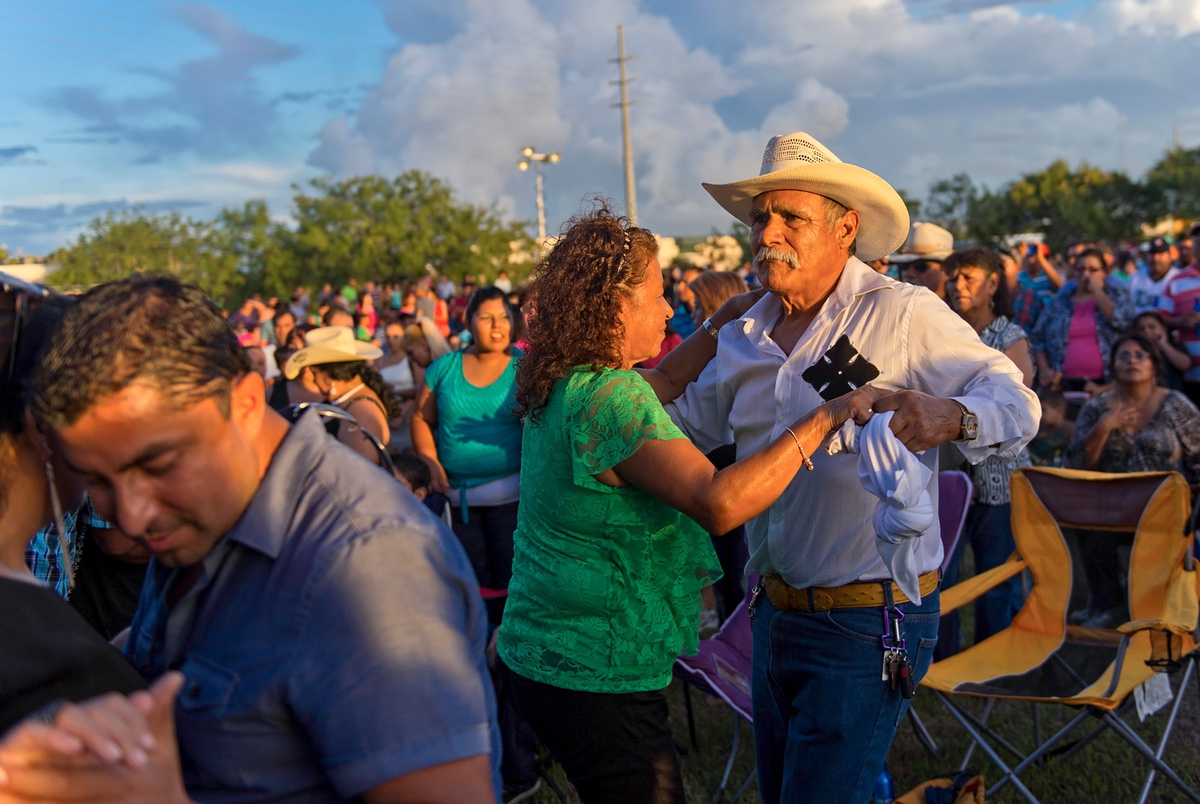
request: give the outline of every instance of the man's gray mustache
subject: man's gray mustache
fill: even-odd
[[[793,269],[799,269],[798,259],[795,254],[781,249],[776,249],[772,247],[763,247],[755,257],[755,264],[756,266],[768,261],[781,262],[786,264]]]

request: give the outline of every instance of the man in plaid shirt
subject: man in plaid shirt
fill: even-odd
[[[26,549],[26,562],[35,576],[66,600],[70,591],[67,574],[63,571],[62,558],[57,528],[53,523],[39,530]],[[67,535],[68,551],[73,568],[77,563],[81,543],[91,529],[110,529],[114,527],[96,513],[88,497],[83,506],[64,515],[64,524]]]

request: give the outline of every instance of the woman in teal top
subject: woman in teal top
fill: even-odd
[[[516,364],[522,353],[511,344],[511,314],[504,293],[493,286],[476,290],[467,307],[467,318],[472,337],[471,346],[436,359],[427,369],[410,427],[414,449],[431,466],[433,490],[450,497],[454,529],[469,555],[481,587],[506,589],[511,576],[513,533],[517,523],[518,491],[521,462],[522,421],[515,413]]]
[[[701,588],[720,574],[708,533],[725,533],[769,507],[828,433],[853,416],[864,422],[877,393],[868,387],[816,409],[763,451],[718,472],[669,420],[661,405],[679,393],[715,352],[716,343],[703,326],[652,371],[638,373],[631,366],[657,354],[672,310],[665,300],[655,237],[603,208],[574,222],[538,269],[531,291],[530,352],[518,370],[518,410],[527,416],[523,444],[524,465],[512,581],[497,644],[505,688],[535,732],[561,763],[584,802],[684,801],[664,694],[676,656],[697,650]],[[713,329],[739,315],[748,300],[739,297],[712,316]]]

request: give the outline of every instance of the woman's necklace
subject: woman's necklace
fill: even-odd
[[[360,382],[359,384],[340,396],[332,402],[333,405],[338,406],[352,398],[357,392],[365,388],[365,382]]]

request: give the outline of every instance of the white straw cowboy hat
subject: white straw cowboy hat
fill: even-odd
[[[796,190],[810,192],[833,200],[859,213],[860,225],[857,237],[857,256],[864,261],[882,258],[896,250],[904,241],[909,229],[909,216],[907,208],[900,196],[886,181],[865,169],[844,163],[815,139],[803,132],[773,136],[766,146],[759,176],[726,184],[702,184],[725,211],[750,226],[752,202],[757,195],[774,190]]]
[[[353,331],[348,327],[317,327],[306,334],[306,347],[298,350],[289,358],[284,367],[283,374],[289,380],[294,379],[303,367],[332,363],[375,360],[382,356],[382,351],[378,346],[355,339]]]
[[[892,254],[890,261],[894,263],[907,263],[922,259],[938,261],[944,261],[954,250],[954,239],[952,233],[936,224],[923,222],[917,222],[912,225],[912,230],[905,244],[906,254]]]

